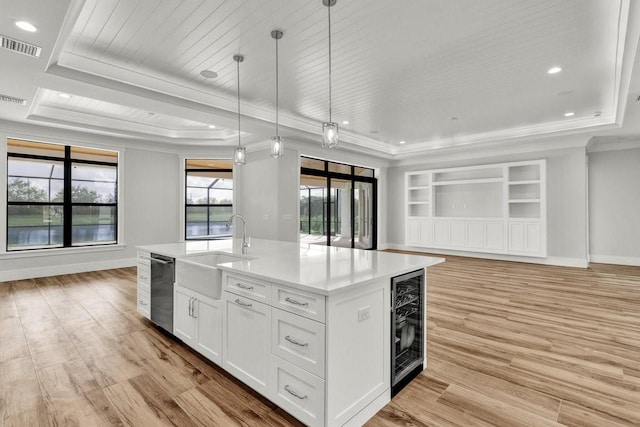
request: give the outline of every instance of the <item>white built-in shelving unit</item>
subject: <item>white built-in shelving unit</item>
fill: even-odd
[[[546,165],[544,160],[530,161],[411,172],[406,173],[406,246],[447,249],[541,257],[546,257],[546,194],[545,189]]]

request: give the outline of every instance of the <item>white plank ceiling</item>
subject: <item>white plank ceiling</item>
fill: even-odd
[[[285,137],[319,140],[321,122],[329,119],[327,9],[319,0],[98,0],[20,1],[0,0],[7,16],[0,19],[0,33],[43,46],[43,58],[27,61],[14,53],[0,50],[0,61],[12,64],[9,77],[20,81],[17,85],[1,79],[0,93],[27,98],[29,104],[21,110],[0,105],[0,118],[19,121],[40,120],[88,130],[94,129],[137,138],[159,138],[164,142],[234,144],[237,82],[234,54],[246,55],[240,67],[242,110],[247,120],[248,141],[264,141],[271,136],[275,110],[275,42],[270,36],[271,29],[282,29],[285,37],[279,42],[281,123]],[[425,150],[554,132],[585,131],[618,121],[618,96],[626,96],[621,73],[628,26],[629,2],[624,0],[405,0],[398,2],[375,0],[339,0],[331,10],[332,36],[333,120],[340,123],[346,149],[366,148],[392,158]],[[16,19],[28,19],[42,29],[31,36],[12,26]],[[217,78],[206,79],[199,74],[203,70],[215,71]],[[551,66],[562,66],[561,74],[546,74]],[[58,97],[60,91],[73,95],[70,99]]]

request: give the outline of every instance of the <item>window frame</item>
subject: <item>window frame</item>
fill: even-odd
[[[209,157],[205,158],[187,157],[183,157],[182,162],[183,172],[182,177],[183,181],[181,187],[183,194],[184,207],[182,211],[183,221],[182,233],[184,241],[226,240],[233,238],[233,229],[231,224],[228,236],[194,236],[190,237],[187,233],[188,219],[188,207],[194,207],[207,208],[207,230],[210,230],[210,209],[213,207],[229,207],[232,211],[235,203],[235,187],[236,185],[232,160],[227,158],[219,158]],[[188,204],[187,199],[188,193],[187,188],[187,184],[189,172],[214,172],[231,173],[231,179],[233,183],[233,187],[231,190],[231,196],[232,203],[216,204],[212,204],[208,199],[206,204]],[[231,162],[230,168],[216,168],[188,167],[187,163],[191,160],[211,160],[218,161],[222,160]]]
[[[121,206],[119,202],[120,198],[120,169],[121,165],[120,152],[116,150],[77,145],[70,145],[51,142],[34,141],[16,138],[7,138],[5,146],[6,150],[5,193],[6,198],[4,231],[5,235],[4,253],[8,254],[25,253],[36,251],[44,251],[76,249],[81,249],[91,247],[100,247],[119,246],[121,241],[120,230]],[[8,166],[10,158],[40,160],[62,163],[63,167],[63,202],[52,202],[50,194],[48,202],[18,201],[8,201],[9,183],[9,175]],[[61,245],[46,247],[39,246],[35,247],[22,247],[15,249],[9,249],[9,206],[24,206],[26,205],[45,206],[62,206],[63,212],[63,241]],[[80,164],[115,167],[115,188],[114,195],[115,199],[113,203],[72,202],[72,173],[74,164]],[[114,241],[98,242],[73,243],[73,210],[75,206],[101,207],[106,206],[112,207],[114,212]],[[64,157],[59,157],[35,154],[19,153],[10,153],[8,140],[31,142],[39,144],[60,146],[64,147]],[[114,152],[117,160],[113,162],[72,158],[72,148],[83,148]]]

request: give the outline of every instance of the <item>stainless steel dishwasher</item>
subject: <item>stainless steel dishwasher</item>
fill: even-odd
[[[173,334],[173,286],[175,278],[175,265],[174,258],[152,253],[151,256],[151,275],[150,290],[151,306],[150,315],[151,321],[160,327]]]

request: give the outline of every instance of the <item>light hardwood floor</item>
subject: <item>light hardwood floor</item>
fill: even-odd
[[[593,265],[588,270],[453,257],[447,257],[447,262],[428,270],[428,368],[369,422],[368,426],[617,426],[640,425],[640,268]],[[207,426],[260,425],[286,426],[298,424],[291,417],[179,342],[170,339],[135,312],[135,268],[0,283],[0,425],[60,425],[203,425]]]

